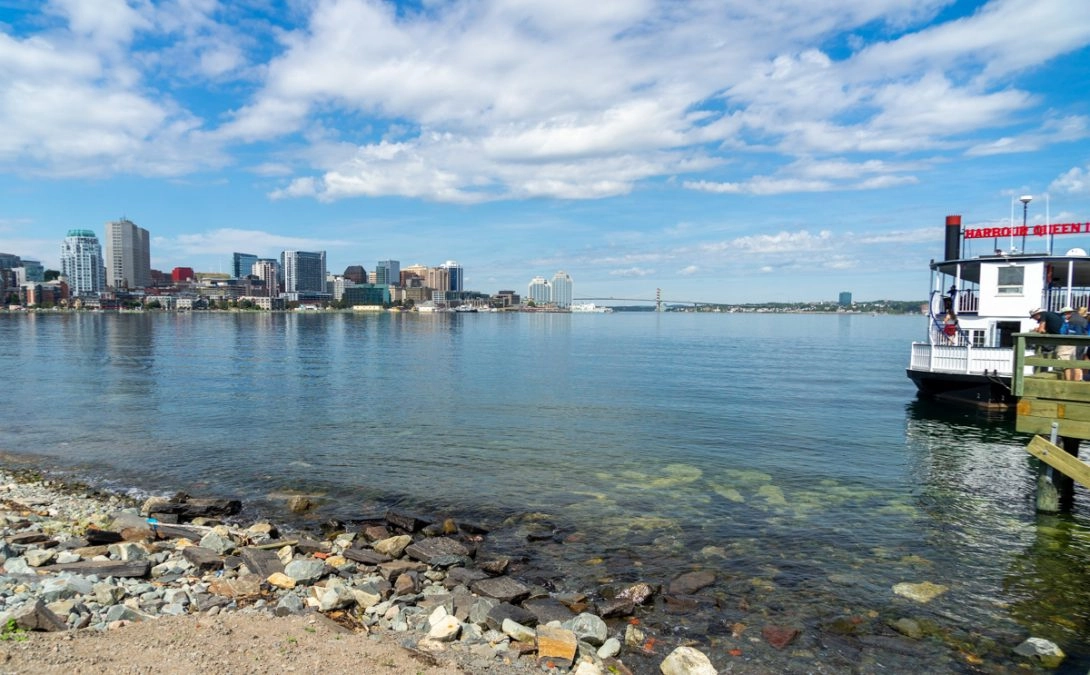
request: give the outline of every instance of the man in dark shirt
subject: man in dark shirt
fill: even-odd
[[[1064,318],[1060,314],[1038,308],[1031,311],[1030,316],[1039,322],[1035,332],[1051,334],[1061,334],[1061,330],[1064,322]]]

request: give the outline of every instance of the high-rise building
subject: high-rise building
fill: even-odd
[[[343,275],[344,278],[354,283],[358,284],[367,283],[368,279],[366,269],[359,265],[351,265],[345,268]]]
[[[148,231],[125,218],[106,223],[105,256],[107,285],[116,289],[144,288],[150,285],[150,252]]]
[[[281,272],[283,276],[285,293],[313,292],[320,293],[326,293],[326,252],[284,251],[281,256]]]
[[[270,297],[275,297],[279,295],[280,264],[274,259],[258,259],[252,266],[250,273],[257,277],[265,283],[266,294]]]
[[[551,300],[550,282],[544,276],[535,276],[528,285],[528,299],[539,305],[544,304],[548,304]]]
[[[61,254],[61,273],[67,278],[71,297],[96,295],[104,290],[106,285],[106,275],[101,246],[94,232],[90,230],[72,229],[68,233],[62,245]]]
[[[22,260],[22,271],[21,275],[25,280],[24,282],[44,282],[44,267],[40,261],[24,258]]]
[[[573,284],[571,276],[566,271],[558,271],[554,276],[551,283],[551,302],[560,308],[570,308],[572,303],[572,298]]]
[[[848,291],[844,291],[839,293],[838,304],[843,307],[851,306],[852,302],[852,293]]]
[[[258,256],[245,253],[234,252],[232,255],[232,277],[236,279],[241,279],[252,274],[253,265],[258,261]]]
[[[376,283],[380,285],[392,285],[396,286],[400,284],[400,262],[396,260],[385,260],[377,262],[376,269]]]
[[[447,290],[455,292],[460,292],[464,290],[464,271],[461,265],[455,261],[450,260],[444,263],[440,266],[448,271],[448,286]]]

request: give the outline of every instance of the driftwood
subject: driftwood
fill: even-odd
[[[182,556],[202,572],[217,569],[223,568],[223,558],[211,549],[199,546],[187,546],[182,551]]]
[[[103,578],[107,576],[141,578],[148,576],[151,566],[150,561],[115,561],[111,560],[103,561],[88,560],[70,563],[55,564],[38,568],[43,571],[54,572],[68,571],[82,575],[96,575]]]

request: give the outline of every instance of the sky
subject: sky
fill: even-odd
[[[525,292],[531,277],[568,271],[579,298],[662,298],[677,301],[752,302],[832,300],[847,290],[858,300],[926,298],[929,260],[942,256],[945,215],[960,214],[966,226],[1076,222],[1090,221],[1090,2],[1071,0],[597,0],[230,0],[0,0],[0,250],[58,267],[61,242],[69,229],[92,229],[102,238],[106,222],[125,217],[150,231],[152,268],[227,272],[234,251],[276,258],[282,250],[326,251],[330,272],[389,259],[435,266],[452,259],[464,266],[467,290]],[[1030,237],[1025,250],[1040,250],[1042,240]],[[1074,236],[1061,245],[1090,247]],[[1023,214],[1020,195],[1034,196]]]

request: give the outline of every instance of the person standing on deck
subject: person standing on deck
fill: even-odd
[[[1075,312],[1071,306],[1066,306],[1060,310],[1064,317],[1064,323],[1062,328],[1063,334],[1072,335],[1087,335],[1088,321],[1080,314]],[[1070,359],[1081,360],[1085,353],[1085,347],[1079,346],[1072,346],[1061,353],[1070,352]],[[1081,381],[1083,373],[1081,369],[1069,369],[1064,371],[1064,380]],[[1063,347],[1057,349],[1059,355]]]
[[[1064,324],[1063,316],[1054,312],[1048,311],[1041,308],[1031,309],[1030,316],[1039,323],[1033,332],[1048,334],[1059,334]],[[1050,345],[1039,346],[1038,355],[1050,358],[1055,358],[1054,351]],[[1036,368],[1034,372],[1038,372]]]

